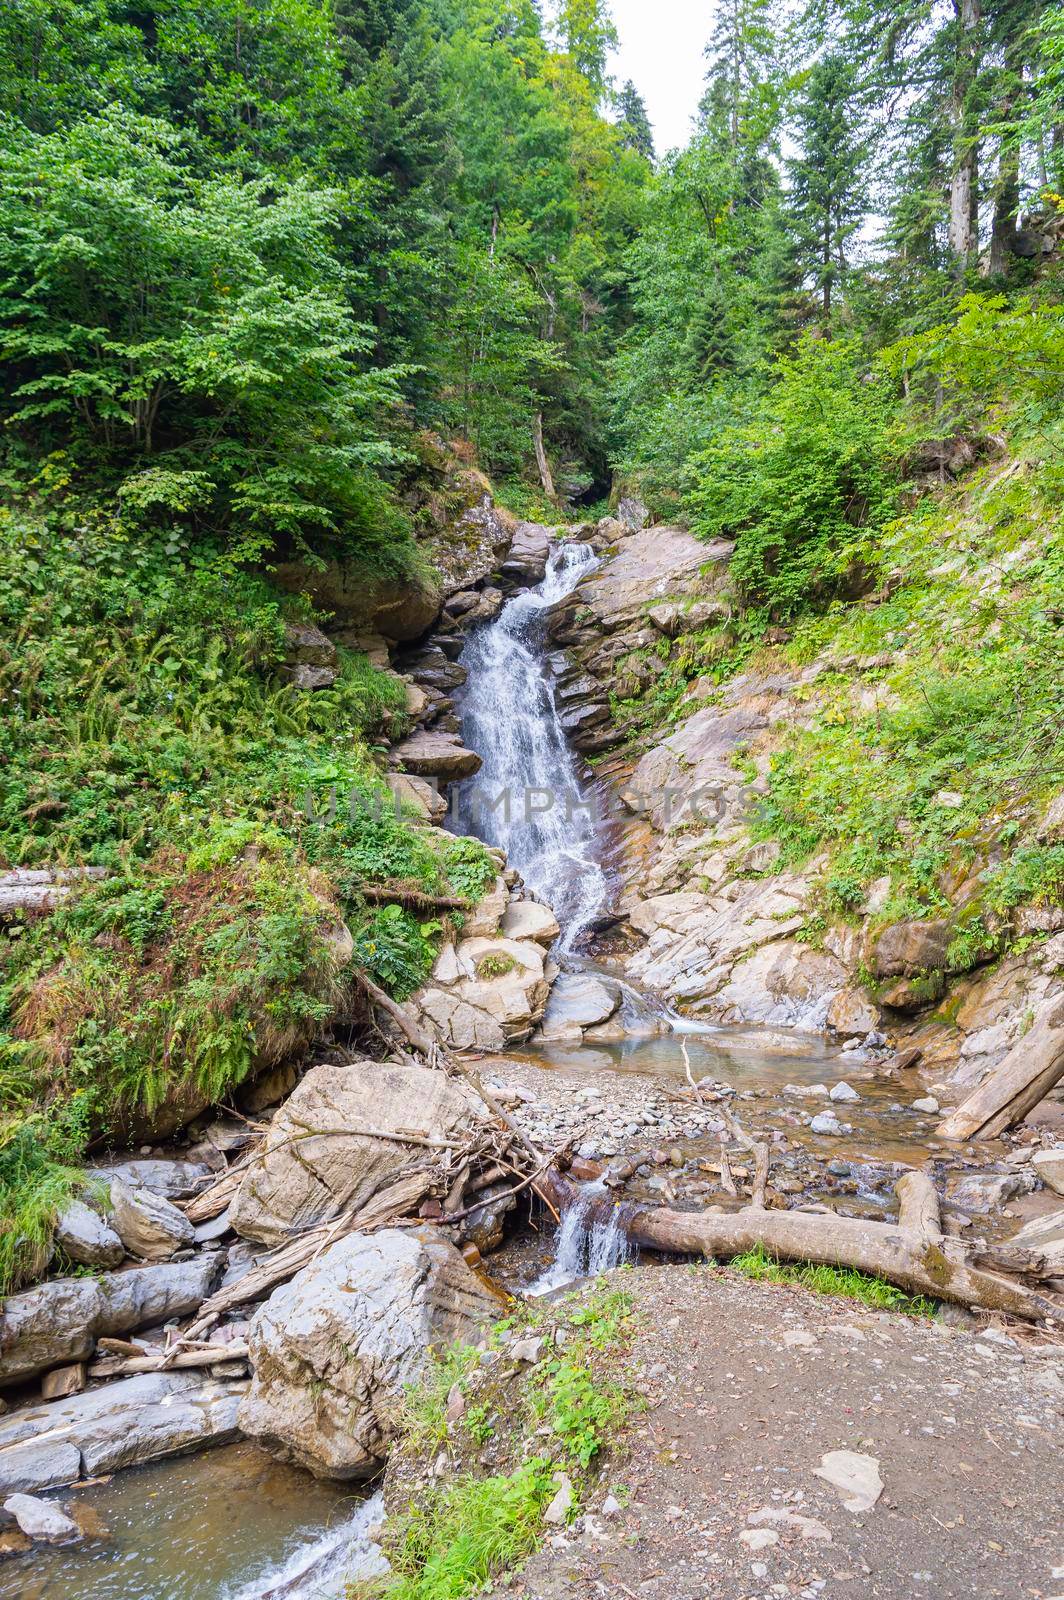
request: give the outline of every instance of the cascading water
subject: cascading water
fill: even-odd
[[[630,1253],[629,1241],[623,1230],[621,1208],[614,1206],[604,1215],[605,1204],[609,1201],[609,1190],[602,1181],[585,1184],[577,1197],[564,1212],[557,1236],[554,1261],[526,1291],[533,1296],[542,1295],[585,1276],[595,1276],[627,1261]]]
[[[544,671],[545,621],[548,608],[569,594],[599,560],[589,545],[574,543],[560,545],[550,556],[545,577],[538,586],[511,599],[494,622],[471,633],[459,660],[469,673],[460,704],[464,739],[483,759],[479,774],[462,786],[458,802],[458,828],[502,848],[528,887],[552,907],[563,930],[557,951],[564,956],[609,901],[609,883],[597,856],[592,796],[580,780],[575,759],[568,746],[549,678]]]

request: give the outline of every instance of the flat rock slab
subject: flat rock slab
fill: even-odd
[[[399,744],[393,752],[405,772],[418,776],[451,780],[469,776],[478,771],[482,763],[480,756],[465,747],[457,736],[441,732],[420,730]]]
[[[0,1319],[0,1387],[29,1379],[53,1367],[83,1360],[92,1353],[97,1337],[124,1333],[194,1313],[211,1292],[221,1267],[222,1255],[207,1252],[188,1261],[159,1263],[91,1277],[54,1279],[7,1298]]]
[[[246,1380],[219,1382],[196,1372],[157,1373],[130,1377],[75,1396],[21,1408],[0,1421],[0,1494],[34,1493],[123,1468],[228,1441],[237,1437],[236,1410],[248,1386]]]
[[[598,1518],[608,1484],[624,1504],[606,1522],[602,1537],[573,1535],[562,1548],[542,1550],[495,1600],[590,1600],[635,1594],[641,1600],[801,1600],[979,1600],[1060,1594],[1061,1479],[1058,1442],[1061,1351],[996,1341],[934,1322],[869,1311],[857,1304],[741,1278],[712,1268],[676,1266],[627,1269],[615,1283],[636,1298],[637,1332],[626,1367],[647,1397],[647,1409],[633,1419],[627,1456],[611,1464],[604,1486],[580,1508]],[[846,1493],[834,1468],[857,1464],[858,1490]],[[798,1330],[815,1335],[813,1347],[786,1339]],[[743,1538],[757,1531],[777,1534],[773,1540]]]

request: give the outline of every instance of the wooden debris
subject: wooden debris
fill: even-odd
[[[964,1102],[939,1124],[936,1131],[939,1137],[954,1140],[995,1137],[1020,1120],[1051,1091],[1064,1075],[1064,997],[1058,997],[1043,1010],[1027,1034],[1012,1047],[1001,1062]]]

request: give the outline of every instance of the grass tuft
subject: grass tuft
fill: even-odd
[[[914,1316],[933,1317],[937,1309],[935,1301],[923,1296],[913,1296],[883,1279],[865,1274],[855,1269],[808,1262],[783,1263],[769,1253],[761,1243],[753,1248],[732,1258],[728,1266],[751,1280],[801,1286],[819,1294],[853,1299],[873,1309],[903,1312]]]

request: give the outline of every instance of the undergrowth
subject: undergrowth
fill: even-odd
[[[635,1395],[625,1368],[625,1354],[634,1331],[631,1296],[598,1284],[587,1298],[574,1296],[542,1313],[526,1312],[522,1336],[544,1335],[548,1343],[544,1356],[509,1384],[495,1378],[495,1367],[483,1368],[478,1350],[455,1348],[439,1358],[426,1381],[408,1395],[404,1410],[406,1432],[400,1454],[407,1464],[435,1459],[441,1449],[452,1454],[451,1472],[415,1493],[401,1512],[390,1519],[385,1536],[392,1574],[357,1594],[372,1594],[375,1600],[462,1600],[532,1555],[544,1536],[543,1516],[565,1474],[574,1488],[570,1517],[577,1515],[603,1455],[635,1408]],[[446,1405],[457,1387],[467,1399],[462,1419],[448,1426]],[[476,1460],[488,1439],[498,1446],[498,1470],[488,1471]],[[501,1324],[492,1341],[497,1354],[514,1324]]]
[[[91,1140],[116,1138],[223,1099],[251,1075],[305,1049],[337,1017],[350,1012],[360,970],[405,999],[431,970],[444,925],[399,905],[368,903],[362,888],[383,885],[475,899],[494,877],[494,864],[479,844],[450,838],[398,810],[380,771],[375,742],[404,731],[404,685],[354,651],[340,649],[336,684],[312,693],[298,691],[284,675],[285,621],[307,619],[307,609],[220,547],[142,528],[113,503],[72,489],[65,459],[55,458],[0,513],[0,867],[91,865],[107,872],[103,880],[76,886],[50,918],[15,918],[0,943],[0,1293],[35,1274],[47,1258],[52,1227]]]

